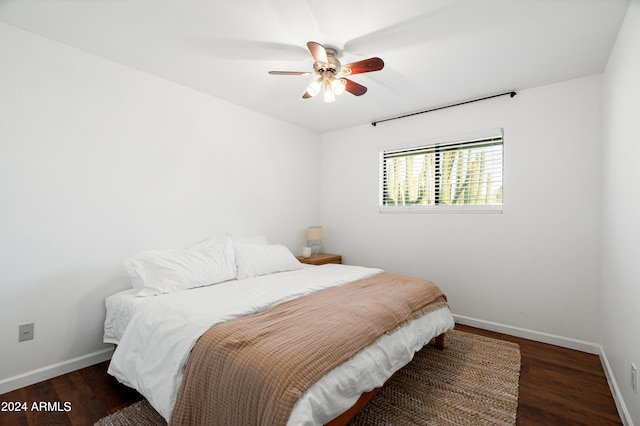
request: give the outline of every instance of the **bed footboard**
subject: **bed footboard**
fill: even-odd
[[[363,393],[352,407],[340,415],[329,422],[324,426],[346,426],[351,419],[383,388],[379,387],[367,392]],[[435,337],[435,348],[442,350],[445,348],[445,332]]]
[[[436,348],[441,350],[445,349],[445,333],[443,333],[435,337],[435,346]]]

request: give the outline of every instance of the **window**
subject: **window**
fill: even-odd
[[[503,129],[497,129],[469,137],[457,138],[452,141],[443,141],[420,144],[408,147],[384,149],[380,150],[380,212],[436,212],[443,211],[482,212],[502,212],[503,171]]]

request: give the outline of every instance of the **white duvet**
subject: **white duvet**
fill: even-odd
[[[108,371],[121,382],[138,390],[165,419],[169,420],[177,395],[188,356],[197,339],[212,326],[239,316],[257,313],[286,300],[377,274],[379,269],[331,264],[225,283],[148,298],[136,305],[112,358]],[[446,308],[428,314],[385,336],[325,376],[308,390],[295,404],[288,425],[323,425],[353,405],[361,394],[381,385],[396,371],[408,363],[416,352],[433,337],[454,327],[454,322],[450,311]]]

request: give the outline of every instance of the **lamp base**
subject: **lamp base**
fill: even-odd
[[[318,240],[311,240],[313,241],[309,241],[309,245],[311,248],[312,255],[313,254],[317,254],[321,252],[322,243]]]

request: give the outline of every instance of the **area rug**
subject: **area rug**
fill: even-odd
[[[517,344],[455,330],[447,333],[446,349],[439,350],[430,345],[415,354],[414,360],[398,372],[349,424],[350,426],[409,425],[515,425],[518,402],[518,388],[520,369],[520,350]],[[95,426],[163,426],[167,423],[146,401],[142,400],[97,422]]]
[[[518,390],[521,360],[518,344],[454,330],[446,335],[446,349],[440,351],[431,345],[423,348],[406,367],[398,371],[383,388],[358,414],[348,426],[410,425],[515,425],[518,402]]]

